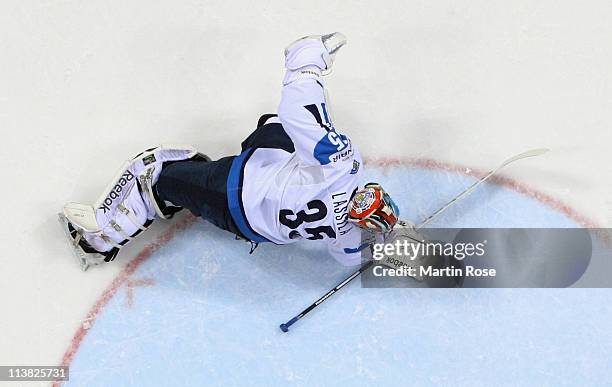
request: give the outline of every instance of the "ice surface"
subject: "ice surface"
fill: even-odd
[[[55,215],[66,201],[93,203],[124,160],[157,143],[190,144],[215,158],[236,153],[261,114],[276,111],[282,78],[283,48],[299,36],[340,30],[349,38],[328,81],[337,129],[348,133],[366,158],[432,160],[486,170],[510,155],[535,147],[550,147],[551,153],[504,170],[511,177],[550,196],[585,221],[606,226],[612,225],[612,164],[609,149],[612,139],[612,44],[612,1],[594,0],[588,3],[567,1],[429,0],[372,2],[288,1],[155,0],[25,1],[0,1],[0,106],[2,191],[0,303],[0,364],[59,364],[91,307],[134,257],[174,223],[156,222],[144,235],[125,248],[115,263],[82,274],[66,245]],[[610,351],[608,290],[535,291],[363,290],[354,282],[282,337],[277,326],[323,293],[348,271],[321,254],[320,246],[262,247],[251,257],[244,246],[204,224],[195,225],[161,249],[134,273],[131,294],[124,284],[94,324],[74,357],[72,385],[121,385],[168,384],[171,372],[195,385],[222,380],[230,384],[261,383],[264,373],[274,381],[316,382],[330,375],[335,383],[374,380],[400,383],[573,384],[610,381],[602,365]],[[490,184],[438,221],[452,226],[470,222],[526,226],[574,224],[563,214],[525,197]],[[401,172],[371,172],[401,200],[404,215],[419,220],[471,180],[462,175],[416,170]]]
[[[133,274],[133,280],[151,280],[155,285],[134,287],[133,300],[128,300],[126,288],[119,291],[89,331],[72,365],[70,386],[215,385],[366,385],[397,385],[399,381],[413,385],[532,385],[599,384],[609,376],[607,356],[612,348],[612,334],[607,327],[612,315],[608,290],[418,289],[362,289],[357,280],[293,326],[289,333],[282,333],[277,326],[319,297],[353,270],[342,267],[325,255],[324,245],[304,243],[292,246],[261,245],[252,256],[248,254],[248,245],[204,222],[198,222],[158,251]],[[472,226],[576,226],[572,220],[529,197],[495,185],[487,185],[436,221],[439,225]],[[369,179],[384,181],[405,214],[414,218],[440,205],[443,197],[451,197],[475,178],[452,173],[399,167],[383,173],[381,169],[368,169]],[[509,214],[521,212],[520,219]]]

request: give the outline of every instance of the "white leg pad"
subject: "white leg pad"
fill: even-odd
[[[190,159],[198,153],[191,146],[166,146],[162,146],[143,152],[133,159],[125,162],[122,167],[100,197],[93,206],[79,203],[67,203],[63,209],[63,214],[66,218],[90,246],[99,252],[107,252],[115,248],[119,249],[133,238],[136,234],[146,229],[156,216],[165,217],[161,211],[153,195],[152,188],[157,181],[164,162]]]

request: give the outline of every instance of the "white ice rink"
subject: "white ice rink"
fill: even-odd
[[[398,200],[403,213],[417,222],[475,179],[472,170],[486,170],[509,156],[537,146],[552,149],[545,157],[521,162],[503,172],[507,179],[490,184],[439,220],[443,226],[550,227],[612,226],[612,71],[612,3],[605,1],[419,1],[357,2],[85,1],[4,1],[0,3],[0,110],[3,223],[0,288],[0,365],[71,365],[71,386],[240,385],[428,385],[590,385],[612,383],[608,359],[612,349],[610,290],[414,289],[362,289],[356,281],[284,335],[277,327],[351,272],[324,256],[322,246],[305,244],[287,248],[262,246],[250,257],[247,247],[207,224],[184,216],[169,222],[158,221],[147,234],[124,249],[114,263],[82,273],[68,251],[55,215],[65,201],[94,202],[124,159],[158,143],[188,143],[215,158],[236,153],[262,113],[274,112],[279,101],[284,45],[302,35],[340,30],[349,38],[328,81],[337,128],[349,134],[369,161],[367,175],[379,180]]]

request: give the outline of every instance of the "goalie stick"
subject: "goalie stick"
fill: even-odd
[[[498,167],[490,171],[483,177],[467,188],[452,199],[446,204],[434,212],[413,228],[419,230],[443,213],[460,200],[474,191],[478,186],[486,181],[500,170],[509,164],[521,159],[538,156],[545,153],[549,150],[545,148],[538,148],[521,153],[510,158],[501,163]],[[280,329],[284,332],[288,332],[290,326],[302,318],[316,307],[322,303],[339,290],[374,265],[374,260],[370,260],[328,292],[297,315],[285,323],[280,324]],[[406,223],[401,221],[399,223]]]

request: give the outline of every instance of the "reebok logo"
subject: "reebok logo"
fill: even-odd
[[[303,75],[311,75],[317,77],[315,78],[320,78],[320,74],[314,71],[308,70],[302,70],[299,72]]]
[[[112,189],[108,196],[105,199],[102,204],[98,209],[104,211],[104,213],[111,210],[112,202],[119,197],[124,188],[128,183],[134,179],[134,176],[129,170],[124,172],[124,173],[117,183]]]

